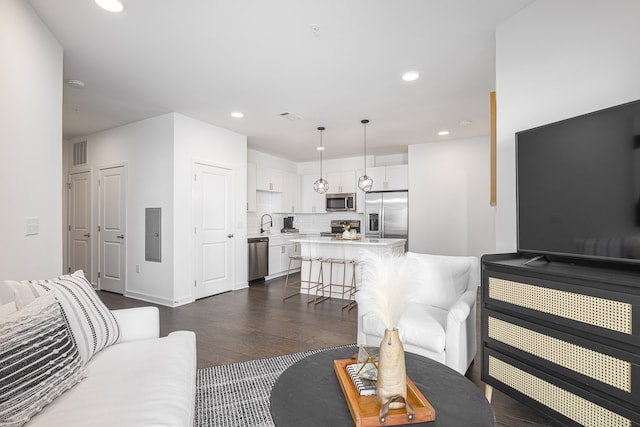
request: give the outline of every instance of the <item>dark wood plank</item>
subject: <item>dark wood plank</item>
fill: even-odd
[[[357,308],[350,311],[341,310],[341,300],[329,300],[317,305],[306,304],[306,296],[295,296],[283,302],[281,298],[285,279],[279,278],[264,282],[258,282],[247,289],[226,293],[199,300],[194,303],[175,308],[160,306],[160,329],[163,336],[175,330],[192,330],[197,334],[198,368],[245,361],[285,354],[352,343],[356,342],[357,328]],[[498,427],[541,427],[558,425],[544,416],[494,389],[492,403]],[[152,305],[146,302],[127,298],[108,292],[98,292],[101,298],[109,308],[113,309]],[[480,380],[481,359],[478,353],[466,376],[484,392],[484,385]],[[479,337],[480,315],[477,311],[478,338]]]

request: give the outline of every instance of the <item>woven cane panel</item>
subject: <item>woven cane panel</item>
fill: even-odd
[[[489,375],[512,388],[559,413],[585,426],[631,427],[631,421],[624,417],[572,393],[512,366],[494,357],[489,356]]]
[[[627,392],[631,392],[631,363],[549,336],[489,316],[488,321],[488,331],[489,337],[536,356],[554,363],[558,365],[618,388]]]
[[[493,299],[554,315],[596,326],[632,335],[632,306],[628,303],[564,291],[525,284],[498,278],[489,277],[489,297]]]

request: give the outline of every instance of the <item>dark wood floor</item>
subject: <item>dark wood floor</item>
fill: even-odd
[[[340,300],[330,300],[316,306],[306,304],[306,298],[295,297],[283,302],[281,298],[284,282],[282,278],[251,285],[248,289],[226,293],[199,300],[194,303],[175,308],[159,306],[161,336],[176,330],[193,330],[197,335],[198,368],[244,361],[302,351],[352,343],[356,342],[357,308],[351,311],[341,310]],[[558,426],[546,417],[494,389],[492,403],[498,427],[527,427]],[[131,299],[107,292],[98,292],[101,298],[109,308],[114,309],[150,305],[145,302]],[[484,385],[480,380],[480,362],[478,353],[466,376],[484,391]]]

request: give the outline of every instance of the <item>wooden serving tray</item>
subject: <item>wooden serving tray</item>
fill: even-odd
[[[361,396],[352,381],[346,369],[346,365],[356,363],[354,359],[342,359],[340,360],[334,360],[334,368],[339,382],[344,394],[356,427],[374,427],[421,423],[432,421],[436,419],[435,410],[411,380],[407,376],[407,399],[415,411],[415,416],[410,422],[407,418],[405,409],[400,409],[390,410],[385,423],[381,424],[379,421],[379,414],[380,406],[377,402],[375,396]]]

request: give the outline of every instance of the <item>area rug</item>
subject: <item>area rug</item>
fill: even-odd
[[[243,427],[247,426],[256,427],[274,426],[269,409],[270,391],[281,373],[296,362],[308,356],[328,349],[319,349],[281,356],[207,368],[198,370],[196,380],[196,405],[194,427]],[[356,344],[352,344],[333,348],[356,348]]]

